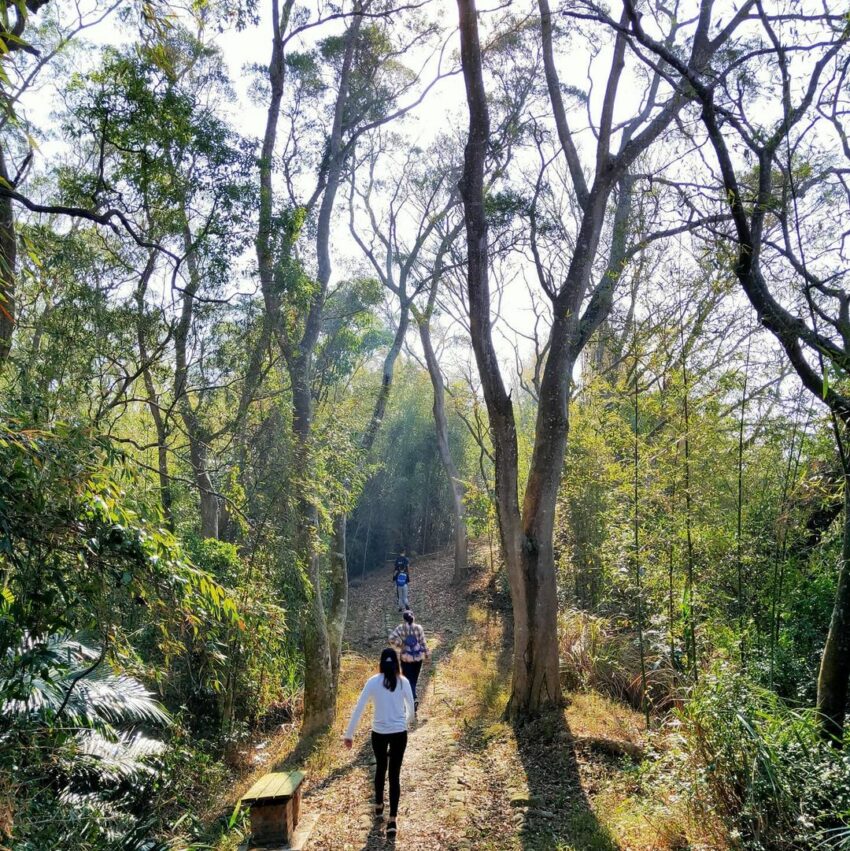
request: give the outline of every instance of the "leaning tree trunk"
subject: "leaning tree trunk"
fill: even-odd
[[[465,487],[451,453],[445,404],[445,389],[441,370],[433,346],[430,333],[430,317],[431,313],[430,309],[424,314],[416,317],[426,362],[433,389],[433,414],[439,454],[451,486],[454,530],[454,570],[453,581],[459,582],[466,578],[468,567],[468,534],[466,522]]]
[[[0,196],[0,366],[7,360],[10,351],[15,322],[15,293],[16,239],[14,213],[11,199],[6,196]],[[4,154],[0,146],[0,177],[8,184],[9,180]]]
[[[838,743],[842,743],[850,675],[850,470],[844,477],[844,524],[842,550],[839,564],[838,585],[828,634],[822,657],[818,681],[817,708],[822,717],[824,733]]]

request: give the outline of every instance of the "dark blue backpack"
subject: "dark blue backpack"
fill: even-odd
[[[423,649],[415,632],[411,631],[406,634],[403,640],[403,648],[402,653],[406,655],[417,656],[423,653]]]
[[[400,571],[396,576],[396,583],[400,588],[408,584],[408,574],[404,571]]]

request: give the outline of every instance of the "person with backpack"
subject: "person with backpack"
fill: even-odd
[[[409,597],[408,588],[410,580],[409,561],[406,556],[403,548],[395,561],[394,568],[393,582],[396,587],[398,608],[401,613],[409,607]]]
[[[386,831],[388,839],[395,838],[397,831],[397,816],[400,797],[400,773],[408,736],[408,722],[415,717],[415,709],[410,682],[401,674],[398,656],[394,648],[388,647],[382,651],[379,664],[379,673],[367,680],[352,714],[349,724],[344,735],[344,745],[350,750],[353,745],[353,737],[367,703],[371,702],[374,709],[371,740],[376,762],[374,783],[375,803],[374,815],[377,821],[383,821],[385,777],[389,773],[389,800],[390,808]]]
[[[414,614],[408,609],[403,612],[404,623],[400,624],[389,636],[389,643],[399,651],[403,674],[410,681],[414,703],[414,709],[418,712],[418,700],[416,688],[423,661],[431,657],[426,642],[424,632],[421,626],[415,622]]]

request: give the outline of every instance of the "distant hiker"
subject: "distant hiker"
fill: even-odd
[[[376,762],[374,783],[375,799],[375,819],[383,821],[385,776],[389,767],[389,788],[390,810],[387,826],[387,838],[394,838],[397,832],[397,817],[400,794],[400,771],[407,742],[408,721],[416,716],[410,682],[401,674],[397,652],[391,648],[386,648],[381,654],[378,673],[367,681],[361,693],[344,736],[344,743],[347,748],[352,748],[354,734],[367,703],[372,702],[374,709],[371,739]]]
[[[399,611],[405,611],[409,606],[409,602],[408,589],[410,581],[410,564],[403,548],[395,561],[394,568],[393,582],[396,588],[398,607]]]
[[[430,658],[430,653],[427,647],[424,632],[421,626],[415,622],[414,615],[409,609],[403,612],[404,623],[396,627],[389,637],[389,643],[399,651],[403,674],[410,681],[414,702],[415,709],[418,713],[417,684],[423,661]]]

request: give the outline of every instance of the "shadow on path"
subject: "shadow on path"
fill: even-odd
[[[522,778],[516,777],[514,798],[511,802],[522,848],[526,851],[618,851],[619,846],[606,828],[598,821],[582,782],[573,736],[563,710],[552,712],[532,721],[511,725],[528,793],[521,792]],[[464,730],[464,742],[472,750],[486,750],[488,743],[483,733],[488,717],[497,708],[501,689],[511,678],[513,652],[510,601],[494,575],[484,592],[482,601],[486,608],[486,619],[479,627],[483,634],[500,638],[499,652],[490,678],[482,684],[482,715]]]
[[[387,839],[384,832],[384,823],[374,821],[371,827],[363,845],[361,851],[373,851],[384,846],[390,846],[395,844],[395,840]]]
[[[528,851],[549,851],[553,849],[580,849],[584,851],[616,851],[619,847],[605,827],[598,820],[583,789],[572,735],[563,713],[555,711],[535,720],[515,727],[519,755],[526,774],[529,793],[525,821],[519,825],[522,848]]]

